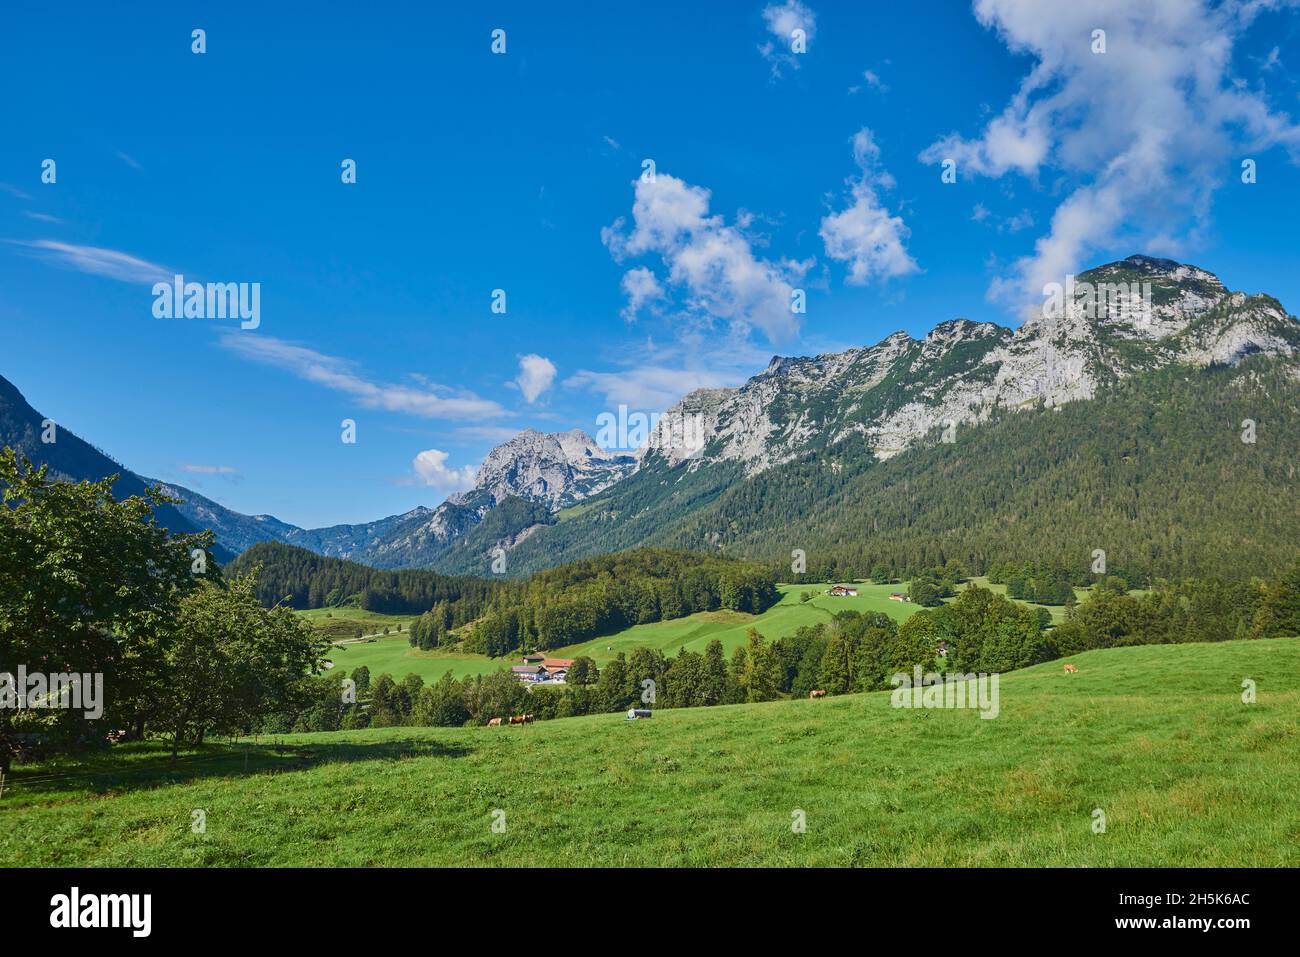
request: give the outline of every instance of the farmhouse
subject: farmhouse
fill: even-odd
[[[838,597],[856,597],[858,594],[858,590],[852,587],[840,585],[836,585],[828,590],[827,594]]]
[[[890,594],[889,599],[895,601],[904,602],[906,603],[911,601],[910,597],[903,593],[894,592]]]
[[[511,672],[520,682],[544,684],[564,684],[574,660],[549,658],[535,653],[523,657],[523,664],[512,666]]]
[[[541,664],[541,668],[547,672],[548,677],[554,678],[561,673],[566,673],[573,666],[573,659],[563,659],[545,658]]]

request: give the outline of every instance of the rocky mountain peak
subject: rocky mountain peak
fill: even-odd
[[[485,458],[477,474],[475,488],[448,499],[455,504],[466,504],[490,499],[492,505],[512,496],[545,505],[552,510],[573,504],[602,490],[625,475],[634,466],[634,459],[629,455],[610,453],[600,448],[589,434],[579,428],[550,435],[530,428],[491,450]]]

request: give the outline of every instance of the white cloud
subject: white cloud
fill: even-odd
[[[170,269],[115,250],[67,243],[51,240],[18,241],[13,239],[14,244],[35,250],[37,256],[57,265],[90,274],[103,276],[125,282],[153,283],[159,281],[171,281],[174,274]]]
[[[783,4],[772,3],[763,8],[762,15],[768,30],[775,39],[759,45],[759,52],[771,65],[772,76],[779,79],[783,67],[800,68],[799,60],[811,46],[816,30],[816,17],[814,12],[798,0],[787,0]],[[804,53],[794,52],[794,34],[795,30],[803,30]]]
[[[616,260],[648,254],[657,255],[667,268],[667,284],[683,295],[686,314],[708,322],[721,319],[742,335],[752,328],[760,329],[770,341],[787,340],[798,331],[798,318],[791,310],[791,292],[811,264],[788,261],[773,262],[756,257],[748,237],[736,227],[727,225],[722,215],[709,215],[710,191],[660,171],[652,180],[637,180],[630,233],[623,218],[601,231],[602,238]],[[643,294],[648,287],[644,275],[633,281]]]
[[[60,224],[64,221],[57,217],[46,213],[24,210],[24,215],[33,220],[54,224]]]
[[[519,358],[519,374],[514,381],[528,403],[534,403],[541,395],[552,387],[557,373],[556,366],[547,358],[534,354],[529,354]]]
[[[851,205],[822,219],[819,233],[830,258],[848,263],[847,283],[861,286],[874,278],[887,279],[918,271],[917,264],[906,249],[905,242],[910,232],[901,217],[892,215],[882,206],[876,188],[893,188],[894,178],[879,165],[880,152],[870,129],[864,127],[852,138],[853,154],[862,174],[849,180]]]
[[[621,314],[626,321],[633,322],[640,309],[649,303],[661,300],[665,297],[665,293],[655,274],[649,268],[637,267],[630,270],[624,275],[621,285],[627,299],[627,303]]]
[[[390,384],[378,385],[363,378],[356,372],[352,362],[278,339],[246,332],[228,332],[219,340],[222,346],[246,359],[286,370],[300,378],[353,397],[366,407],[432,418],[457,419],[474,419],[505,414],[505,409],[496,402],[478,397],[470,392],[454,390],[435,384],[422,384],[418,387]]]
[[[443,493],[462,491],[473,487],[476,471],[475,467],[467,465],[459,469],[447,467],[448,453],[437,449],[429,449],[419,453],[412,462],[412,468],[417,479],[424,485],[435,489]]]
[[[1300,130],[1233,72],[1232,45],[1266,3],[1228,2],[1211,6],[1203,0],[1080,0],[1066,5],[1014,0],[975,0],[975,15],[984,26],[994,28],[1012,53],[1033,57],[1034,65],[1004,109],[973,139],[952,132],[921,152],[923,162],[958,161],[958,175],[999,177],[1014,172],[1034,180],[1048,167],[1064,172],[1069,191],[1054,213],[1049,232],[1037,240],[1033,253],[1016,261],[1011,275],[994,280],[989,296],[1022,305],[1040,299],[1042,286],[1079,270],[1098,252],[1130,252],[1144,244],[1173,254],[1206,223],[1216,188],[1236,187],[1236,160],[1278,144],[1287,146],[1293,161],[1300,157]],[[1106,53],[1093,53],[1093,30],[1106,31]]]

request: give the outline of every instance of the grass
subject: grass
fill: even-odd
[[[1001,679],[999,717],[982,720],[975,711],[895,710],[887,693],[656,713],[651,721],[625,722],[620,715],[599,715],[510,728],[406,728],[295,736],[187,756],[174,768],[151,746],[128,746],[86,765],[19,766],[1,803],[0,854],[9,866],[118,865],[212,866],[553,865],[1297,866],[1300,857],[1300,639],[1108,649],[1074,656],[1080,673],[1066,676],[1059,661],[1006,675]],[[1257,703],[1240,701],[1245,677],[1258,682]],[[192,811],[206,811],[207,833],[191,833]],[[794,811],[806,813],[807,833],[791,832]],[[1106,813],[1106,833],[1093,833],[1093,810]],[[493,811],[505,812],[506,833],[492,832]]]
[[[477,674],[489,674],[518,663],[516,657],[493,659],[478,654],[436,650],[426,652],[410,647],[407,636],[404,631],[401,635],[377,638],[371,642],[337,645],[329,653],[335,667],[343,668],[350,673],[361,666],[367,666],[373,679],[386,672],[398,682],[411,673],[419,675],[428,683],[435,682],[449,671],[457,680]]]

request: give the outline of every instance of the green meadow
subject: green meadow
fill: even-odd
[[[889,600],[891,592],[907,593],[907,583],[887,585],[851,583],[860,593],[854,597],[832,597],[826,594],[829,585],[779,585],[780,601],[760,615],[728,611],[703,612],[682,618],[634,626],[619,633],[548,651],[548,655],[560,658],[590,657],[600,665],[637,647],[653,647],[672,657],[683,648],[702,653],[710,641],[718,639],[727,653],[744,644],[747,630],[754,627],[769,641],[793,634],[799,627],[826,622],[838,611],[882,612],[901,622],[919,609],[916,605]],[[336,666],[350,671],[365,665],[374,677],[386,672],[398,680],[412,672],[433,683],[449,670],[457,679],[476,674],[487,674],[519,662],[515,657],[492,659],[475,654],[434,651],[423,652],[410,648],[406,634],[413,618],[338,608],[299,613],[319,627],[344,621],[364,626],[368,635],[390,626],[390,635],[365,642],[336,645],[330,655]],[[1064,608],[1027,604],[1031,607],[1047,607],[1056,623],[1064,619]],[[972,581],[1005,595],[1005,585],[988,586],[986,578]],[[815,595],[809,602],[801,602],[804,591]],[[1087,593],[1080,588],[1076,593],[1081,597]],[[402,633],[394,631],[401,623]],[[327,610],[333,617],[323,617]]]
[[[1300,638],[1097,650],[1073,657],[1079,673],[1065,675],[1060,660],[1002,676],[999,717],[988,721],[972,710],[912,710],[892,707],[889,692],[655,713],[647,722],[600,715],[503,728],[400,728],[262,739],[185,753],[174,766],[157,747],[128,744],[90,762],[16,766],[1,800],[0,854],[10,866],[736,865],[929,866],[1297,866],[1300,855]],[[1255,704],[1241,700],[1245,678],[1258,686]],[[204,812],[206,831],[194,834],[195,810]]]

